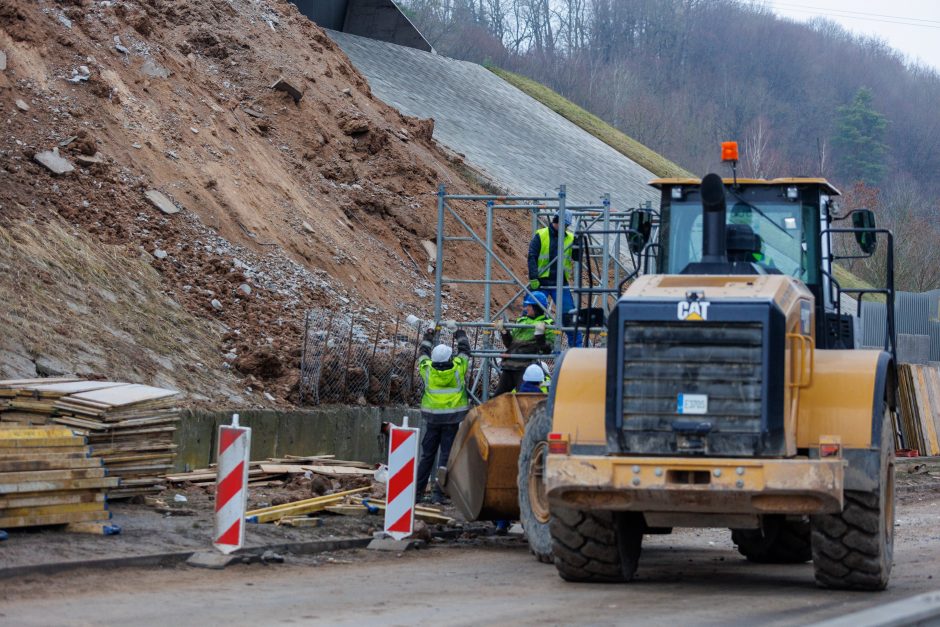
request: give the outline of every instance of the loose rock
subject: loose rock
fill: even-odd
[[[7,56],[5,52],[1,51],[0,52],[0,71],[5,71],[7,66]]]
[[[271,87],[272,89],[288,93],[296,103],[300,101],[303,95],[302,91],[287,81],[284,77],[280,77]]]
[[[167,78],[171,75],[169,70],[157,64],[149,58],[142,65],[140,69],[142,73],[149,77],[162,78]]]
[[[104,157],[99,153],[97,152],[93,155],[88,155],[80,154],[74,157],[77,162],[83,165],[87,165],[100,164],[104,162]]]
[[[304,230],[311,234],[315,232],[313,227],[307,222],[305,221],[301,223]]]
[[[216,299],[213,299],[209,302],[213,309],[220,311],[224,308],[223,307],[220,301]]]
[[[171,215],[179,212],[181,210],[172,201],[159,191],[155,190],[149,190],[145,193],[145,197],[158,209],[165,214]]]
[[[29,111],[30,107],[29,106],[25,101],[21,99],[17,99],[15,102],[15,106],[22,111]]]
[[[251,287],[247,284],[243,283],[236,289],[239,293],[245,296],[249,296],[251,293]]]
[[[69,160],[60,156],[57,147],[52,150],[38,153],[34,156],[34,160],[41,164],[54,174],[59,175],[65,174],[74,171],[74,167]]]
[[[167,258],[168,254],[165,250],[159,249],[157,249],[153,254],[155,258],[159,260],[163,260]]]

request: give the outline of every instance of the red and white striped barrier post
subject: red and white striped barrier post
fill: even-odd
[[[242,547],[244,540],[245,510],[246,512],[251,429],[239,426],[239,414],[233,414],[231,426],[221,425],[219,431],[217,465],[218,470],[216,486],[214,546],[224,554],[228,554]]]
[[[412,535],[413,529],[416,481],[419,428],[408,428],[408,418],[404,417],[402,427],[390,426],[388,473],[385,519],[385,532],[397,541]]]

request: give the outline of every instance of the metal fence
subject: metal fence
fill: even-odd
[[[895,306],[896,333],[903,334],[929,336],[929,361],[940,361],[940,307],[940,289],[922,293],[897,292]],[[861,342],[862,347],[878,348],[884,346],[886,318],[886,305],[882,303],[863,301],[861,309]]]
[[[423,392],[423,382],[417,371],[418,350],[423,330],[430,322],[414,326],[406,322],[406,316],[400,315],[392,319],[374,320],[367,313],[334,312],[322,308],[307,312],[302,351],[299,393],[301,405],[341,404],[418,406]],[[483,376],[490,375],[489,388],[495,387],[499,374],[498,369],[482,369],[482,359],[474,357],[471,361],[467,378],[468,391],[476,402],[482,397]],[[497,341],[486,329],[468,328],[467,332],[473,352],[497,349]],[[437,342],[454,345],[453,331],[444,328],[439,331]]]

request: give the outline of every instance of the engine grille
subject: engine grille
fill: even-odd
[[[762,324],[755,322],[665,322],[641,323],[627,322],[624,327],[623,344],[623,385],[622,422],[624,431],[673,431],[673,421],[687,419],[712,423],[712,432],[759,433],[761,428],[763,376],[762,371]],[[690,415],[678,414],[677,401],[680,394],[701,394],[708,396],[707,413]]]

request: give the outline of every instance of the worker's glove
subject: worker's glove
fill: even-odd
[[[433,329],[428,329],[424,331],[423,337],[424,341],[431,342],[433,342],[435,330]]]
[[[544,322],[537,322],[534,326],[535,329],[534,334],[537,336],[541,336],[545,334],[546,326]]]
[[[459,339],[468,337],[467,336],[466,330],[460,329],[459,328],[454,331],[454,335],[455,339]]]
[[[457,329],[457,324],[455,320],[451,319],[444,321],[443,326],[444,324],[444,327],[453,332]]]
[[[503,320],[499,319],[494,322],[494,329],[501,334],[505,332],[505,323]]]
[[[537,279],[531,279],[529,282],[528,287],[529,285],[529,290],[533,291],[539,289],[540,285],[540,281]]]

